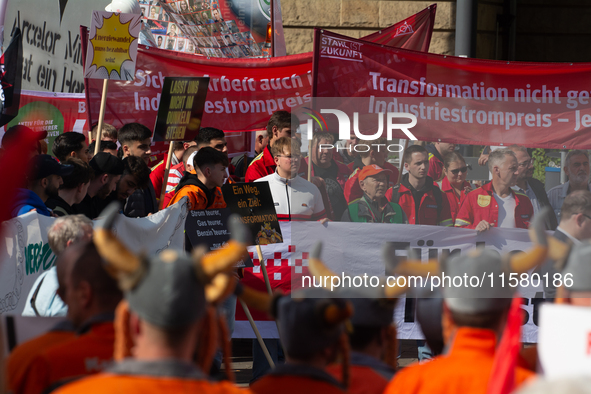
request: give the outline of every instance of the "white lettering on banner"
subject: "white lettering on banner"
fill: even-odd
[[[495,228],[481,234],[474,230],[428,226],[329,222],[327,226],[314,222],[280,222],[281,230],[287,243],[261,246],[265,259],[277,259],[276,255],[281,254],[281,261],[287,261],[292,270],[292,278],[301,285],[301,276],[294,275],[307,265],[306,259],[301,256],[313,248],[315,242],[319,239],[323,240],[322,259],[330,269],[338,274],[345,272],[352,277],[376,276],[385,277],[384,265],[381,253],[384,242],[393,242],[397,255],[404,256],[409,248],[419,253],[425,261],[430,258],[439,258],[445,254],[460,253],[478,247],[494,248],[502,253],[507,253],[526,250],[531,246],[527,230],[518,229],[499,229]],[[519,293],[522,299],[526,323],[522,327],[522,338],[524,342],[537,342],[538,310],[544,300],[542,281],[529,280],[526,287],[519,287]],[[401,297],[395,312],[399,338],[404,339],[422,339],[422,334],[414,319],[414,300]],[[251,337],[252,331],[246,322],[237,321],[235,337]],[[272,325],[263,324],[263,335],[268,338],[274,338],[277,334]],[[270,263],[268,267],[270,276],[275,269]],[[535,278],[534,272],[529,272],[529,278]],[[272,285],[278,286],[282,283],[272,281]],[[250,252],[257,253],[251,247]],[[255,260],[255,271],[258,266]],[[509,284],[509,276],[505,283]],[[295,247],[295,252],[289,252]]]
[[[321,40],[320,55],[322,57],[333,58],[351,61],[363,62],[361,50],[362,44],[342,39],[332,38],[333,37],[322,36]]]
[[[35,212],[31,212],[2,223],[4,230],[0,250],[0,313],[22,314],[27,296],[38,275],[52,267],[57,259],[49,247],[47,237],[47,229],[53,224],[54,218],[46,217]],[[133,219],[120,215],[115,224],[115,231],[128,248],[136,253],[144,252],[148,254],[154,254],[168,248],[182,250],[184,245],[184,223],[188,212],[186,200],[146,218]]]

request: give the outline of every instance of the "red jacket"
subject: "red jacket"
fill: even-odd
[[[458,197],[456,193],[446,177],[443,177],[441,189],[447,198],[450,208],[452,220],[455,221],[457,215],[459,210],[467,195],[469,195],[464,191],[465,187],[470,187],[470,183],[466,181],[463,183],[460,197]]]
[[[352,172],[344,187],[344,195],[347,202],[349,203],[356,199],[363,197],[363,192],[359,186],[358,175],[362,167],[355,168],[355,162],[351,162],[348,166]],[[380,167],[384,169],[390,170],[392,174],[389,179],[389,187],[392,187],[398,183],[399,175],[399,171],[397,167],[385,161]]]
[[[158,199],[160,198],[160,194],[162,190],[163,181],[166,165],[165,161],[163,160],[153,167],[152,166],[152,171],[150,174],[150,179],[154,188],[156,194]]]
[[[431,178],[427,177],[426,185],[429,186],[428,191],[424,193],[419,204],[418,219],[416,216],[416,206],[408,179],[408,174],[404,174],[401,183],[389,189],[385,195],[389,202],[397,202],[401,207],[407,216],[409,224],[430,225],[453,226],[448,200],[443,194],[437,185],[433,182]],[[441,206],[438,208],[436,193],[441,196]],[[399,196],[398,201],[393,200],[393,195],[396,190]]]
[[[441,155],[437,150],[434,145],[427,145],[426,148],[428,152],[429,166],[428,175],[436,182],[440,181],[443,177],[443,159]]]
[[[246,172],[245,178],[245,182],[251,182],[255,181],[255,180],[274,173],[276,168],[275,162],[270,150],[269,144],[262,153],[257,156],[250,164]]]
[[[469,193],[467,197],[462,204],[455,220],[455,226],[473,229],[483,220],[487,221],[493,227],[498,227],[498,205],[493,195],[492,181],[487,184]],[[528,229],[530,221],[533,215],[533,207],[528,197],[524,194],[510,190],[516,200],[515,217],[516,228],[521,228]]]
[[[343,189],[343,190],[351,172],[347,166],[335,160],[335,162],[338,168],[337,179],[336,179]],[[301,177],[307,180],[308,168],[308,162],[309,158],[307,156],[301,163],[298,173]],[[315,176],[314,171],[313,165],[311,171],[311,177]]]

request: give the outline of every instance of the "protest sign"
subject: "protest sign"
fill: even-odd
[[[272,18],[269,1],[249,0],[213,1],[152,1],[140,0],[145,22],[154,36],[158,48],[180,52],[205,55],[209,57],[230,58],[240,58],[259,57],[263,56],[267,24]],[[284,47],[284,38],[280,37]],[[282,24],[280,19],[277,23]]]
[[[138,122],[148,125],[154,125],[164,77],[209,76],[210,84],[201,127],[216,127],[228,132],[250,131],[264,129],[272,113],[277,110],[290,110],[296,106],[309,105],[311,98],[311,87],[312,53],[265,59],[214,59],[150,48],[140,45],[138,51],[136,78],[132,84],[116,81],[111,83],[104,121],[118,127],[130,122]],[[385,45],[400,45],[408,49],[421,50],[427,48],[431,35],[424,32],[431,31],[435,14],[435,6],[431,7],[372,36]],[[96,80],[87,80],[88,102],[91,123],[97,122],[99,117],[99,105],[102,87]],[[412,34],[400,35],[395,32],[406,23],[413,30]],[[420,40],[411,39],[416,34],[421,36]]]
[[[193,140],[198,134],[203,114],[209,81],[209,78],[197,77],[165,77],[164,80],[153,140],[158,141],[186,141]]]
[[[425,262],[428,258],[438,258],[447,253],[456,252],[462,253],[480,246],[506,253],[526,250],[532,246],[527,230],[520,229],[494,228],[479,234],[474,230],[433,226],[329,222],[325,225],[318,222],[280,222],[284,242],[280,244],[265,245],[261,247],[267,266],[271,287],[286,293],[292,292],[292,281],[301,282],[302,274],[307,274],[309,254],[317,240],[324,241],[321,258],[329,268],[338,273],[344,271],[351,275],[385,275],[385,268],[381,250],[385,242],[395,242],[396,254],[404,257],[408,248],[415,250]],[[518,291],[522,299],[525,318],[522,327],[522,341],[527,342],[538,342],[539,306],[544,302],[543,283],[532,280],[527,287],[520,287]],[[398,327],[398,339],[422,339],[422,333],[414,318],[414,303],[403,296],[399,300],[395,313],[395,321]],[[259,259],[255,247],[248,247],[255,267],[245,269],[243,283],[262,291],[266,290]],[[275,323],[264,314],[253,310],[252,314],[264,338],[277,338]],[[252,329],[238,306],[236,327],[234,336],[253,338]]]
[[[31,212],[2,223],[4,228],[0,250],[0,284],[0,313],[21,314],[24,308],[26,298],[38,275],[46,271],[54,265],[56,257],[48,246],[47,231],[56,218],[43,216],[35,212]],[[148,254],[154,254],[168,248],[182,250],[184,241],[184,226],[187,213],[187,204],[185,199],[181,204],[176,204],[164,210],[145,218],[128,218],[122,215],[116,220],[114,230],[123,243],[134,253],[144,252]]]
[[[76,93],[57,93],[27,91],[23,90],[21,93],[20,103],[21,107],[17,116],[4,127],[7,129],[16,125],[24,125],[36,131],[47,131],[47,137],[45,140],[48,145],[49,149],[48,153],[51,154],[51,148],[56,137],[67,131],[73,131],[82,133],[87,130],[87,120],[86,103],[84,94]]]
[[[224,207],[224,209],[190,210],[186,221],[185,230],[193,248],[203,245],[207,245],[210,250],[215,250],[224,246],[230,238],[231,234],[228,228],[227,223],[228,219],[232,213],[230,209]],[[251,258],[249,256],[237,263],[237,267],[253,267]]]
[[[384,126],[382,115],[389,113],[408,113],[416,117],[417,122],[410,131],[420,140],[469,144],[504,145],[517,144],[543,148],[570,148],[591,149],[591,104],[589,100],[591,85],[588,75],[591,70],[591,63],[531,63],[481,60],[431,54],[384,46],[316,29],[315,34],[314,66],[315,96],[323,98],[339,98],[338,104],[327,108],[341,110],[350,115],[357,112],[359,120],[353,124],[353,129],[358,125],[362,134],[382,133]],[[393,138],[406,138],[399,129]],[[321,114],[327,104],[323,103],[324,108],[313,108]],[[324,115],[325,118],[335,119],[335,115]]]
[[[591,367],[591,310],[587,307],[551,304],[546,304],[541,307],[540,316],[540,324],[538,346],[538,353],[545,377],[549,379],[555,379],[586,375]]]
[[[85,66],[85,78],[98,79],[124,80],[129,81],[134,79],[137,54],[138,37],[141,27],[140,15],[117,13],[103,11],[93,11]]]
[[[80,93],[84,91],[83,72],[83,64],[80,33],[80,24],[87,24],[93,10],[105,8],[111,1],[106,0],[47,1],[29,0],[8,1],[4,23],[4,43],[9,42],[17,27],[21,29],[23,36],[23,55],[24,59],[22,89],[38,91],[73,93]]]
[[[239,183],[225,184],[222,188],[224,199],[229,209],[234,213],[239,215],[243,223],[249,227],[254,239],[254,244],[259,245],[264,245],[283,242],[281,231],[277,217],[273,199],[269,186],[267,182],[259,182],[255,183]]]

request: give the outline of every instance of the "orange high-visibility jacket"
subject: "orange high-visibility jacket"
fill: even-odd
[[[6,374],[8,389],[9,393],[18,394],[23,393],[26,373],[29,369],[31,364],[36,357],[44,351],[60,343],[75,338],[75,332],[70,330],[58,330],[56,329],[23,343],[15,348],[10,354],[7,360],[6,370]]]
[[[144,394],[171,393],[237,394],[250,394],[249,390],[238,388],[229,382],[209,382],[206,376],[192,365],[179,360],[167,360],[144,362],[128,359],[117,364],[108,371],[65,385],[54,393],[59,394],[94,394],[125,393],[129,394],[138,393]]]
[[[100,372],[112,363],[113,355],[114,333],[113,322],[102,320],[90,325],[90,329],[84,333],[41,352],[32,362],[26,373],[23,394],[39,394],[49,387],[70,379],[90,375]]]
[[[485,394],[492,369],[496,347],[496,334],[491,330],[463,327],[458,329],[452,344],[449,354],[437,356],[427,363],[409,366],[398,372],[388,386],[384,394],[404,393],[445,394],[467,393],[474,394]],[[536,374],[516,366],[515,373],[515,382],[516,388]]]
[[[278,366],[273,370],[252,384],[250,388],[255,394],[310,394],[314,393],[327,394],[341,394],[345,393],[344,388],[330,375],[326,372],[313,367],[298,365],[285,364]]]

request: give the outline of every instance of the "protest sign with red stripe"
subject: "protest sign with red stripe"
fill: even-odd
[[[359,112],[359,123],[365,132],[376,133],[378,125],[376,113],[412,113],[419,123],[410,130],[419,140],[471,144],[504,145],[515,144],[544,148],[591,148],[591,105],[589,99],[591,95],[590,63],[535,63],[496,61],[452,57],[383,46],[317,29],[315,33],[314,69],[315,97],[339,98],[339,109],[347,112]],[[399,129],[399,135],[393,134],[393,138],[406,138]],[[322,108],[315,108],[321,113]]]
[[[210,76],[210,84],[202,127],[216,127],[228,132],[248,131],[264,129],[271,113],[277,110],[290,110],[295,107],[306,105],[311,101],[312,72],[312,53],[308,53],[271,59],[208,59],[204,57],[150,48],[139,45],[135,80],[131,82],[110,82],[109,87],[105,121],[118,127],[129,122],[139,122],[150,127],[154,126],[164,77],[187,76]],[[384,45],[399,45],[409,49],[424,50],[428,49],[436,9],[434,4],[423,11],[368,37]],[[98,121],[102,84],[95,81],[86,80],[90,124]]]

